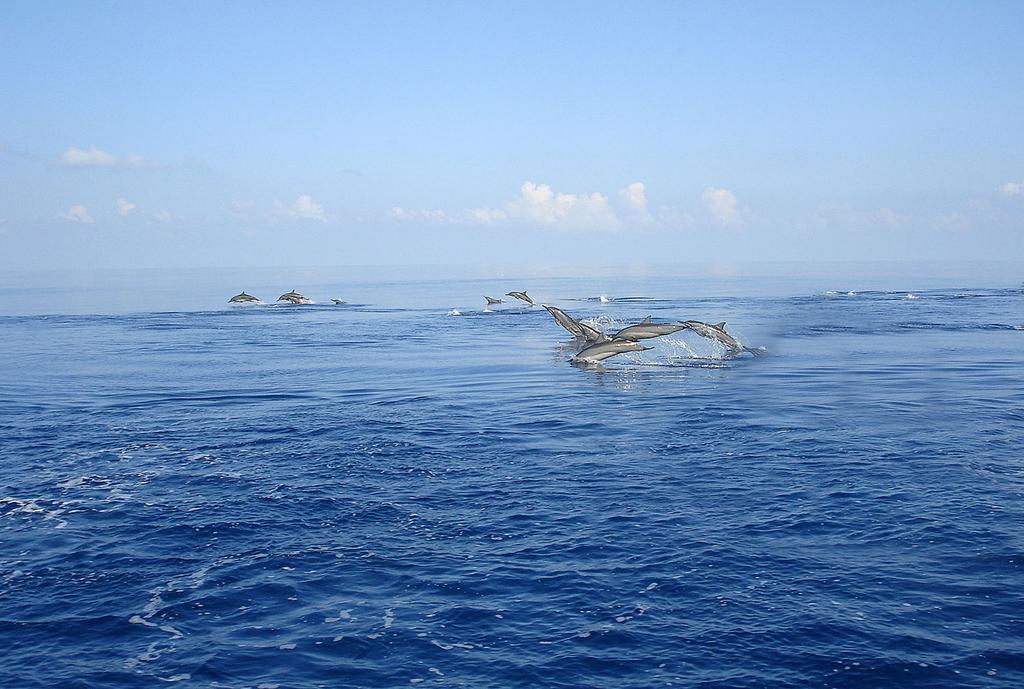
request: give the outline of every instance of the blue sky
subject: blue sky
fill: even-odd
[[[325,3],[75,3],[5,2],[0,14],[0,269],[517,262],[544,263],[651,261],[1021,258],[1024,241],[1024,3]]]

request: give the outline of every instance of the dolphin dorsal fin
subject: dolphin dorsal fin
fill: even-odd
[[[714,327],[719,330],[724,330],[725,326],[726,326],[726,322],[723,321],[718,323],[713,326]]]
[[[641,323],[642,324],[648,324],[652,323],[652,317],[649,315],[645,317]]]

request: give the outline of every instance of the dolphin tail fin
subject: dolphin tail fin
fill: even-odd
[[[765,356],[767,353],[767,349],[763,347],[743,347],[743,351],[747,352],[751,354],[755,357]]]

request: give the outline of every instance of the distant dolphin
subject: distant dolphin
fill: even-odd
[[[628,326],[620,330],[610,337],[614,340],[635,340],[648,339],[670,334],[677,332],[686,328],[688,326],[668,323],[664,324],[654,323],[649,315],[648,316],[639,324]]]
[[[345,301],[340,299],[332,298],[331,301],[336,305],[342,305],[347,303]]]
[[[498,299],[493,298],[485,295],[484,297],[488,306],[493,305],[501,304],[505,303],[504,300]]]
[[[635,341],[627,340],[607,340],[593,344],[585,348],[575,355],[571,360],[592,363],[596,363],[616,355],[632,351],[646,351],[654,348],[646,347]]]
[[[229,303],[243,303],[256,302],[260,300],[258,298],[243,291],[239,294],[234,296],[229,299]]]
[[[543,307],[552,315],[556,322],[577,338],[585,339],[588,343],[597,342],[607,338],[605,334],[598,329],[579,321],[558,308],[542,304]]]
[[[535,304],[534,300],[524,291],[514,291],[507,293],[507,295],[525,302],[531,305],[531,306]]]
[[[720,322],[713,325],[693,320],[679,321],[686,328],[705,338],[714,340],[722,344],[728,349],[730,354],[734,356],[747,351],[755,356],[761,356],[765,350],[756,348],[749,348],[744,346],[734,337],[725,331],[726,322]]]

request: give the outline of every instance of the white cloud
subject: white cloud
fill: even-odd
[[[126,217],[136,210],[137,206],[133,203],[122,197],[117,199],[116,206],[117,204],[117,212],[121,217]]]
[[[701,198],[707,211],[717,223],[724,225],[733,225],[740,221],[740,212],[737,200],[733,192],[725,188],[708,187],[701,193]]]
[[[644,226],[654,224],[655,219],[648,210],[648,202],[644,183],[638,181],[630,184],[618,193],[625,210],[625,216],[631,224]]]
[[[122,156],[115,155],[93,146],[87,149],[75,147],[70,147],[61,155],[60,164],[69,167],[112,167],[135,168],[143,167],[149,164],[144,158],[135,154],[129,154]]]
[[[434,209],[412,210],[395,206],[389,210],[388,215],[393,218],[406,221],[423,221],[428,222],[441,223],[449,221],[447,214],[442,210]]]
[[[82,205],[72,205],[68,210],[60,214],[58,216],[70,222],[89,224],[93,224],[94,220],[89,214],[86,207]]]
[[[583,231],[609,231],[640,227],[682,230],[695,225],[695,211],[664,205],[652,211],[647,196],[647,186],[641,181],[632,182],[618,191],[615,205],[601,192],[577,193],[556,192],[550,185],[527,180],[520,186],[518,196],[495,206],[469,208],[453,212],[438,210],[412,210],[394,206],[387,214],[396,220],[483,226],[509,224]],[[724,188],[707,187],[701,196],[705,217],[709,214],[715,222],[724,225],[738,225],[749,220],[732,191]]]
[[[506,204],[504,210],[510,219],[538,225],[564,227],[576,229],[614,229],[622,223],[610,206],[607,197],[597,191],[580,195],[553,191],[549,185],[526,181],[520,188],[520,197]]]
[[[1006,183],[1000,187],[1000,191],[1003,195],[1010,196],[1016,196],[1024,194],[1024,182],[1011,182]]]
[[[647,208],[647,202],[645,186],[642,182],[633,182],[620,191],[620,196],[628,208],[634,211],[641,212],[646,212]]]
[[[152,216],[155,221],[165,224],[170,223],[173,219],[173,215],[169,211],[165,209],[161,209],[153,213]]]
[[[326,222],[327,218],[323,206],[315,202],[310,195],[299,195],[293,203],[287,204],[275,200],[274,205],[275,213],[282,216],[303,219],[314,220],[320,222]]]
[[[521,185],[519,196],[496,207],[479,207],[466,209],[450,214],[438,209],[416,210],[393,207],[387,214],[397,220],[473,225],[491,225],[513,222],[529,225],[579,229],[613,229],[620,226],[621,222],[609,204],[607,197],[597,192],[582,195],[554,192],[549,185],[526,181]]]

